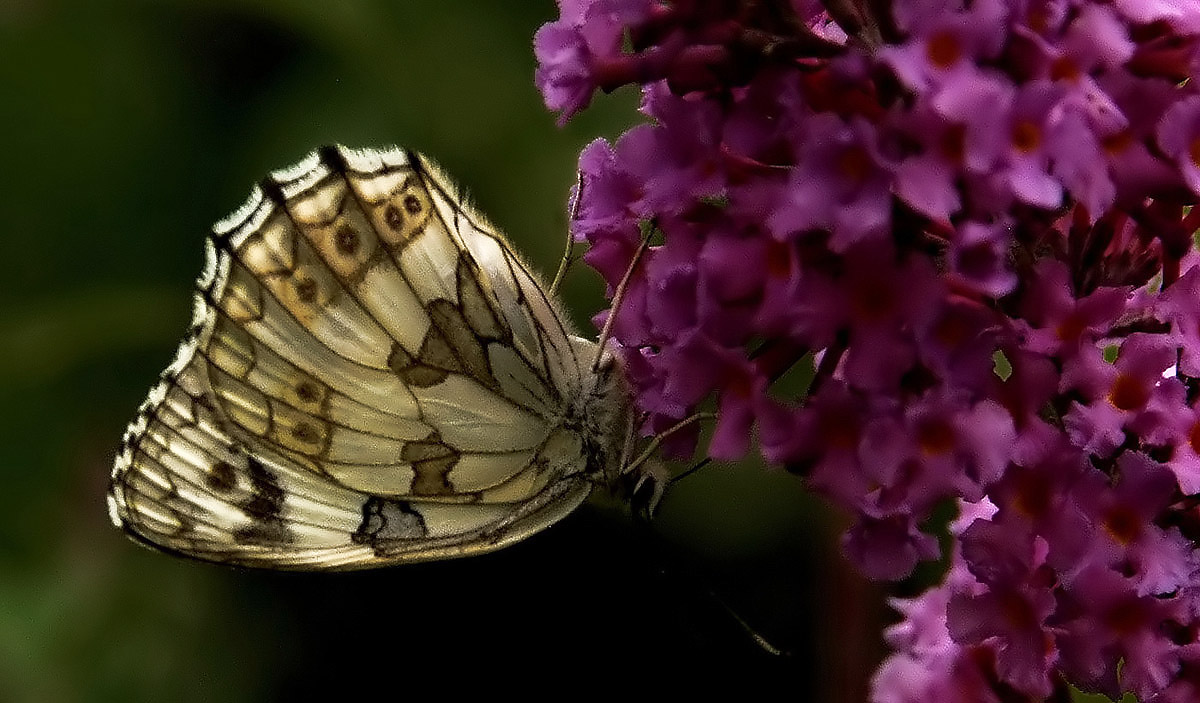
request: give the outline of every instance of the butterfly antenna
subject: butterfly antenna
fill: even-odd
[[[656,564],[656,569],[662,577],[669,578],[685,586],[691,593],[707,599],[718,606],[720,612],[731,619],[738,628],[759,650],[772,657],[785,658],[793,656],[793,651],[778,647],[761,634],[702,577],[694,569],[683,564],[679,558],[671,556],[664,548],[664,544],[659,534],[649,521],[636,521],[637,528],[645,531],[650,538],[645,541],[652,551],[650,556]]]
[[[566,229],[566,240],[564,250],[558,269],[550,286],[550,295],[556,295],[561,284],[574,259],[573,252],[575,242],[573,230],[573,226],[578,218],[581,206],[583,186],[583,176],[582,171],[577,171],[577,177],[573,196],[571,200],[569,216]]]
[[[732,607],[712,589],[707,589],[707,595],[721,607],[724,611],[759,648],[768,655],[784,658],[792,656],[791,651],[782,649],[773,644],[757,631]]]
[[[608,339],[611,334],[612,328],[625,294],[627,286],[643,255],[649,246],[650,241],[654,233],[654,227],[647,227],[641,242],[629,266],[618,285],[613,297],[609,313],[598,339],[596,355],[591,366],[593,372],[598,371],[601,359]]]

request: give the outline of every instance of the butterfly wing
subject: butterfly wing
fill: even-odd
[[[354,568],[394,562],[438,559],[496,549],[560,520],[588,496],[582,439],[562,425],[582,382],[577,346],[543,289],[489,225],[456,198],[445,179],[418,155],[405,151],[353,152],[333,146],[265,179],[246,204],[214,230],[197,293],[193,329],[128,430],[114,466],[109,503],[113,521],[139,538],[164,549],[215,561],[284,568]]]

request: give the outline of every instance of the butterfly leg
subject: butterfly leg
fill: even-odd
[[[643,452],[622,470],[626,472],[634,471],[647,462],[666,438],[696,422],[707,419],[715,419],[717,415],[711,412],[697,412],[654,436]]]
[[[668,486],[674,482],[663,462],[653,455],[666,438],[696,422],[717,417],[714,413],[700,412],[688,417],[653,437],[643,452],[630,462],[627,453],[622,455],[621,473],[634,476],[632,493],[635,509],[644,512],[647,517],[652,517]]]

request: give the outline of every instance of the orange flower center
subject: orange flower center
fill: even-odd
[[[1050,77],[1055,80],[1062,80],[1076,83],[1082,73],[1074,61],[1066,57],[1060,57],[1052,63],[1050,70]]]
[[[848,412],[830,412],[822,415],[820,424],[823,436],[830,447],[843,450],[853,450],[858,446],[860,435],[860,429],[857,419]]]
[[[1124,152],[1132,146],[1134,142],[1133,134],[1128,130],[1123,130],[1104,137],[1102,141],[1102,147],[1110,154],[1120,154]]]
[[[1130,543],[1140,535],[1142,530],[1142,522],[1137,514],[1126,508],[1119,506],[1111,508],[1104,517],[1103,526],[1106,532],[1119,544],[1126,545]]]
[[[844,149],[838,157],[838,168],[847,179],[856,184],[864,182],[871,170],[871,161],[865,149],[855,146]]]
[[[935,328],[934,333],[935,339],[946,348],[952,350],[958,348],[964,341],[968,339],[973,329],[961,316],[953,315],[947,315],[941,318]]]
[[[928,456],[943,455],[950,453],[956,445],[956,433],[953,427],[942,419],[922,422],[917,431],[917,439],[923,453]]]
[[[878,321],[888,317],[896,302],[889,287],[878,281],[872,280],[860,281],[854,288],[852,297],[853,309],[856,316],[865,321]]]
[[[1071,313],[1059,323],[1055,331],[1060,340],[1067,342],[1074,342],[1078,340],[1086,328],[1086,325],[1082,318],[1076,313]]]
[[[935,33],[930,39],[926,46],[927,58],[932,65],[943,69],[948,68],[959,62],[963,52],[957,36],[947,31]]]
[[[1108,398],[1110,403],[1119,410],[1130,411],[1143,407],[1149,399],[1149,390],[1141,380],[1135,377],[1123,373],[1118,375],[1110,390]]]
[[[1041,142],[1042,135],[1040,127],[1036,124],[1029,120],[1022,120],[1013,125],[1012,138],[1014,148],[1023,153],[1029,153],[1037,149]]]
[[[1200,136],[1198,136],[1190,142],[1189,149],[1189,155],[1193,163],[1194,164],[1200,166]]]
[[[1015,502],[1016,507],[1025,515],[1032,518],[1036,518],[1046,515],[1049,511],[1051,503],[1052,488],[1048,479],[1041,475],[1026,471],[1018,475]]]
[[[1194,423],[1189,433],[1188,437],[1189,443],[1192,449],[1196,454],[1200,455],[1200,420],[1199,422]]]
[[[966,150],[965,144],[966,140],[965,125],[955,124],[948,127],[941,135],[938,144],[939,151],[944,158],[952,163],[961,163]]]
[[[1046,32],[1050,23],[1050,14],[1045,8],[1039,7],[1029,11],[1026,20],[1029,27],[1035,32],[1040,34]]]
[[[1038,626],[1037,618],[1031,604],[1017,593],[1006,592],[999,595],[998,602],[999,608],[1004,618],[1014,629],[1023,630],[1032,630]]]
[[[1142,630],[1146,626],[1145,618],[1146,614],[1144,606],[1136,601],[1126,601],[1113,606],[1105,612],[1104,623],[1118,635],[1128,635]]]
[[[771,240],[766,250],[766,262],[768,274],[775,278],[786,278],[790,276],[791,272],[791,264],[790,247],[785,243]]]

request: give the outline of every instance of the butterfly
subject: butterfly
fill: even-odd
[[[216,226],[206,241],[206,264],[196,284],[193,323],[172,362],[128,426],[115,460],[107,499],[111,520],[135,539],[160,550],[219,563],[282,569],[353,569],[479,554],[502,548],[552,525],[584,502],[595,484],[613,482],[627,452],[628,398],[615,357],[573,332],[559,306],[494,226],[457,196],[449,180],[426,158],[408,149],[353,150],[333,145],[263,179],[245,204]]]

